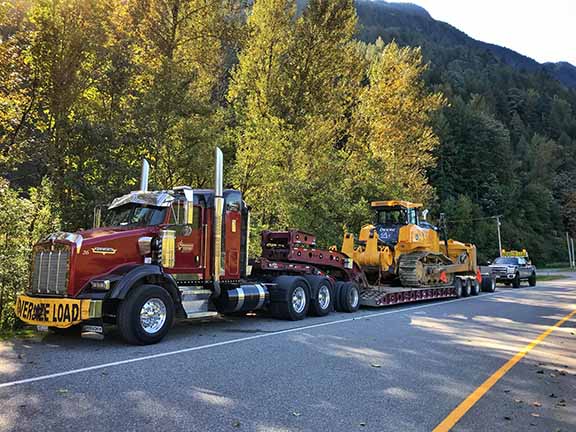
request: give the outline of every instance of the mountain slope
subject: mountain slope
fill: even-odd
[[[425,9],[411,3],[391,3],[383,1],[357,0],[356,4],[360,23],[359,38],[367,42],[374,42],[379,36],[385,41],[395,40],[402,45],[418,45],[426,47],[432,44],[452,49],[456,46],[460,46],[476,50],[486,51],[502,62],[517,69],[533,72],[545,71],[565,85],[576,89],[576,67],[566,62],[541,64],[530,58],[505,47],[476,40],[449,24],[433,19]]]

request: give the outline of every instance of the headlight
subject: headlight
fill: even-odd
[[[110,288],[110,280],[95,280],[91,281],[91,286],[93,290],[104,291],[108,291]]]
[[[510,273],[514,273],[516,269],[514,268],[516,267],[507,267],[507,272]]]
[[[152,237],[146,237],[148,236],[144,237],[140,237],[138,240],[138,243],[140,254],[144,256],[149,255],[151,252],[152,248],[151,243],[152,245]]]

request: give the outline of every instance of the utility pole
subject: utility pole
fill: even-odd
[[[571,238],[572,256],[572,268],[576,267],[576,260],[574,248],[574,238]]]
[[[572,257],[573,250],[571,244],[570,237],[568,232],[566,232],[566,237],[568,250],[569,258],[569,267],[571,267],[572,268],[574,263],[573,256]]]
[[[500,216],[495,216],[497,227],[498,238],[499,248],[499,256],[502,256],[502,250],[501,233],[500,228],[501,224],[500,221]]]

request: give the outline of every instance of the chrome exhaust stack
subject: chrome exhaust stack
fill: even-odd
[[[213,259],[213,267],[214,297],[219,297],[221,293],[220,284],[220,278],[223,272],[223,264],[222,241],[223,237],[222,232],[224,228],[223,225],[223,209],[224,205],[223,192],[223,152],[217,147],[215,151],[215,183],[214,188],[215,192],[214,201],[214,215],[213,226],[214,238],[213,242],[214,246]]]
[[[142,162],[141,176],[140,185],[140,191],[143,192],[147,192],[148,190],[149,172],[150,168],[149,163],[146,159],[143,159]]]

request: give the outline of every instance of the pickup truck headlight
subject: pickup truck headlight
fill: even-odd
[[[507,267],[507,272],[510,273],[514,273],[516,271],[515,267]]]
[[[108,291],[110,288],[110,280],[95,280],[91,281],[91,286],[93,290],[102,291]]]

